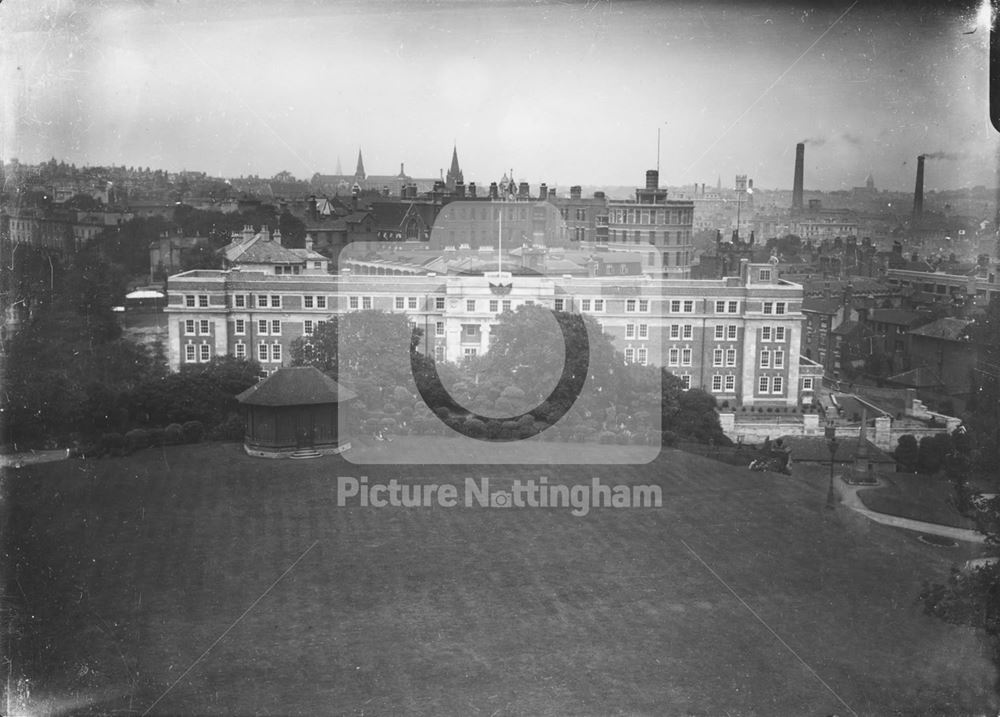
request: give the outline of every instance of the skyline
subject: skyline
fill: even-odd
[[[714,4],[630,2],[388,2],[220,2],[204,8],[191,0],[175,2],[104,0],[95,4],[49,0],[30,7],[0,5],[3,105],[0,157],[34,164],[56,157],[80,165],[120,164],[203,171],[215,176],[334,173],[338,162],[351,173],[360,147],[369,174],[396,174],[402,162],[410,176],[433,177],[446,168],[456,143],[466,182],[489,183],[510,169],[530,184],[640,186],[646,169],[657,167],[657,130],[661,130],[661,185],[732,184],[735,174],[747,174],[760,189],[790,189],[796,142],[806,141],[805,189],[826,191],[861,186],[870,172],[878,188],[912,191],[917,155],[927,155],[925,190],[996,185],[1000,142],[987,117],[987,36],[975,3],[949,9],[880,2],[797,7],[779,2],[734,10]]]

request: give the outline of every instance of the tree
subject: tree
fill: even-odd
[[[894,454],[896,461],[907,471],[912,472],[916,470],[919,458],[919,447],[916,438],[910,434],[905,434],[899,437]]]
[[[921,473],[930,474],[936,473],[944,466],[945,458],[951,450],[951,438],[945,432],[931,436],[924,436],[919,440],[918,468]]]

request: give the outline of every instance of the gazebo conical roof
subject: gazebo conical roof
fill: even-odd
[[[292,406],[337,403],[353,399],[357,395],[312,366],[281,368],[265,379],[235,397],[241,404],[259,406]]]

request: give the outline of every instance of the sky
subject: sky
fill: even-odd
[[[196,170],[219,176],[272,175],[285,169],[300,178],[354,168],[360,147],[368,174],[396,174],[402,162],[411,177],[438,177],[456,145],[466,182],[489,183],[512,169],[517,179],[566,189],[569,185],[642,185],[645,170],[657,167],[657,138],[662,185],[734,183],[735,174],[747,174],[758,188],[791,188],[796,142],[806,141],[805,189],[830,190],[861,186],[870,171],[878,188],[912,191],[917,155],[928,154],[925,185],[929,190],[998,184],[999,139],[988,118],[988,34],[977,2],[948,6],[867,0],[817,4],[765,3],[734,8],[720,2],[627,2],[623,0],[412,0],[406,3],[386,0],[8,0],[0,5],[0,159],[36,163],[53,157],[74,163]]]

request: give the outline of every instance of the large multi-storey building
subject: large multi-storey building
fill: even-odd
[[[508,272],[442,275],[437,273],[381,274],[272,273],[263,269],[195,270],[168,279],[169,359],[172,370],[226,355],[256,359],[265,374],[290,363],[290,346],[297,338],[311,336],[319,323],[337,314],[370,309],[404,313],[425,333],[420,349],[439,360],[456,361],[488,351],[491,331],[501,313],[527,303],[593,316],[627,362],[663,365],[690,387],[702,388],[722,400],[744,405],[795,406],[813,378],[800,375],[800,360],[802,287],[775,277],[771,266],[745,262],[739,275],[711,280],[682,280],[645,275],[512,275]]]
[[[693,254],[692,231],[694,204],[691,200],[669,200],[667,190],[658,187],[658,170],[648,170],[646,174],[646,186],[635,190],[636,200],[608,202],[608,244],[612,247],[625,247],[631,251],[640,252],[646,259],[645,268],[651,272],[660,273],[666,278],[677,279],[690,279]]]

